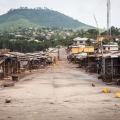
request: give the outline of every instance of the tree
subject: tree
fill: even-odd
[[[88,38],[96,39],[96,38],[98,34],[98,30],[94,29],[90,29],[86,32],[88,33]]]
[[[114,37],[116,37],[120,35],[120,28],[118,28],[113,26],[108,30],[111,31],[111,35]],[[105,31],[100,34],[102,35],[107,35],[107,31]]]

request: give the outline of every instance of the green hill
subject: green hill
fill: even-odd
[[[0,16],[0,30],[13,30],[19,27],[55,27],[59,28],[74,29],[89,29],[94,27],[90,26],[78,21],[79,20],[74,20],[74,19],[63,14],[56,11],[55,11],[48,9],[41,9],[43,8],[36,9],[20,8],[18,9],[10,10],[5,14]]]

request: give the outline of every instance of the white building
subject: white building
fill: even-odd
[[[86,40],[87,42],[88,38],[82,38],[78,37],[73,39],[74,43],[72,44],[77,45],[86,45]]]
[[[118,51],[119,49],[119,47],[117,43],[109,43],[111,44],[103,45],[103,50],[106,51]]]

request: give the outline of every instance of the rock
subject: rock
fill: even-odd
[[[9,117],[7,118],[11,118],[13,117]]]
[[[95,87],[95,84],[92,83],[92,87]]]
[[[5,103],[11,103],[11,99],[10,98],[6,98],[8,99],[5,99]]]
[[[64,102],[71,102],[69,100],[65,100]]]
[[[50,104],[55,104],[52,102],[50,102]]]

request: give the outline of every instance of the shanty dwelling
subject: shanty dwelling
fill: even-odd
[[[75,54],[70,54],[67,56],[67,60],[70,62],[76,63],[75,62]]]
[[[95,54],[91,55],[87,55],[86,60],[86,64],[87,64],[85,69],[86,69],[87,72],[96,73],[98,72],[98,60]]]
[[[39,58],[40,68],[45,68],[43,67],[47,66],[47,56],[43,55]]]
[[[4,77],[4,70],[5,62],[5,58],[2,56],[0,56],[0,79],[1,81]]]
[[[31,58],[31,60],[30,58],[28,63],[29,65],[29,70],[31,71],[33,69],[37,69],[38,68],[38,64],[39,62],[36,58],[36,60]]]
[[[82,53],[77,54],[75,58],[76,63],[78,63],[80,68],[85,68],[87,64],[86,65],[86,61],[87,53],[82,52]]]
[[[11,76],[18,73],[19,65],[19,61],[18,63],[17,57],[9,54],[3,54],[5,55],[1,55],[0,58],[1,61],[0,68],[2,78],[5,77]]]
[[[53,60],[51,56],[47,56],[46,64],[49,65],[51,65],[53,62]]]
[[[18,68],[17,66],[18,70],[17,72],[20,73],[21,72],[21,68],[22,69],[26,66],[28,62],[27,63],[28,60],[24,53],[14,52],[9,52],[9,54],[16,57],[17,58],[17,62]]]
[[[27,53],[28,61],[28,66],[29,70],[43,68],[45,68],[46,64],[47,66],[48,60],[48,56],[46,56],[46,54],[41,53],[43,54],[39,53],[29,53],[28,55]]]
[[[80,68],[83,68],[87,71],[85,72],[98,73],[98,60],[95,54],[90,54],[92,55],[85,53],[81,53],[76,56],[77,62],[78,63]]]
[[[120,84],[120,53],[114,53],[112,54],[108,54],[103,56],[102,59],[101,74],[101,78],[102,76],[103,81],[108,82],[115,82],[119,84]]]
[[[24,72],[26,72],[24,71],[29,69],[28,66],[28,60],[26,59],[22,59],[18,60],[20,61],[20,68],[19,73]]]
[[[41,59],[39,58],[33,58],[29,59],[29,63],[28,61],[29,65],[29,70],[35,69],[39,69],[42,63],[41,64]]]
[[[36,54],[31,53],[27,53],[23,55],[22,54],[19,58],[20,60],[20,64],[21,72],[25,72],[26,70],[30,70],[31,71],[33,69],[37,68],[35,64],[37,60],[36,55]]]
[[[18,58],[18,59],[20,63],[20,68],[19,73],[24,72],[27,70],[29,70],[29,58],[25,55],[20,55]]]
[[[82,52],[77,54],[76,53],[75,59],[76,63],[80,64],[80,61],[82,65],[82,60],[86,58],[87,57],[87,53]]]
[[[86,63],[87,63],[86,59],[87,61],[86,57],[82,57],[81,59],[80,57],[79,63],[79,67],[85,69],[87,65]]]
[[[13,74],[17,74],[18,70],[18,62],[16,57],[15,56],[11,56],[10,54],[10,56],[8,55],[4,56],[6,57],[5,62],[5,73],[8,77],[9,76]]]

